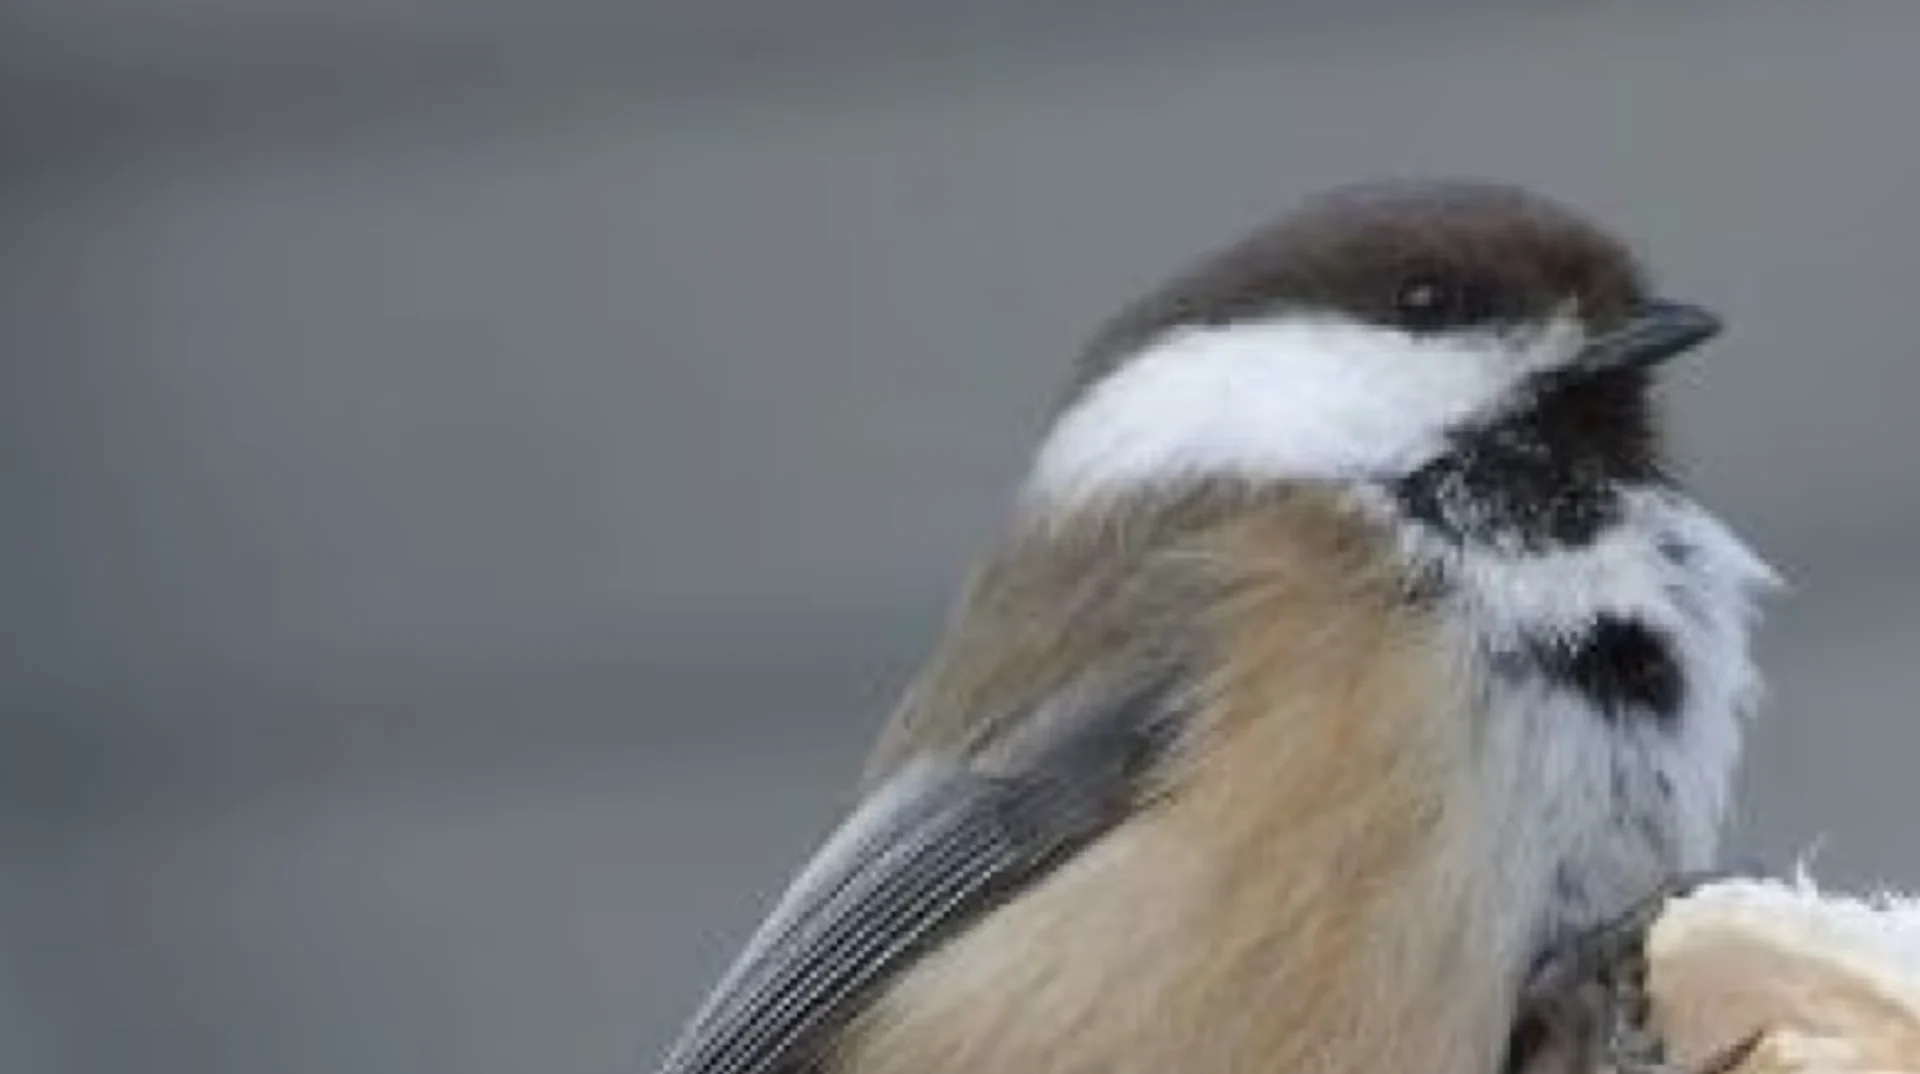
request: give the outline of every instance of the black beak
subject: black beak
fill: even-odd
[[[1649,368],[1694,348],[1719,334],[1722,329],[1722,319],[1703,308],[1678,302],[1652,301],[1638,306],[1624,325],[1591,339],[1573,361],[1572,368],[1581,371],[1600,372],[1609,370]]]

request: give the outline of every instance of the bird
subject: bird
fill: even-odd
[[[1719,314],[1659,292],[1636,252],[1580,211],[1529,188],[1487,178],[1373,178],[1319,190],[1181,269],[1099,325],[1070,365],[1023,478],[868,755],[850,809],[776,899],[656,1069],[662,1074],[1475,1074],[1543,1070],[1573,1054],[1644,1074],[1672,1070],[1648,1021],[1636,945],[1653,899],[1715,869],[1744,732],[1762,692],[1751,644],[1775,571],[1688,492],[1670,452],[1660,387],[1672,362],[1723,333]]]

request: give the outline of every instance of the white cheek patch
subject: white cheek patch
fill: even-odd
[[[1525,374],[1570,355],[1579,330],[1565,319],[1521,337],[1465,334],[1422,338],[1341,318],[1291,318],[1223,327],[1177,329],[1150,344],[1097,383],[1062,416],[1042,446],[1029,479],[1028,496],[1053,507],[1193,478],[1342,479],[1406,473],[1436,455],[1448,430],[1496,405]]]

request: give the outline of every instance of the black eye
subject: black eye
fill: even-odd
[[[1495,309],[1488,289],[1474,281],[1449,278],[1435,274],[1410,276],[1401,283],[1394,297],[1394,318],[1403,327],[1414,332],[1427,332],[1470,327],[1492,319]]]

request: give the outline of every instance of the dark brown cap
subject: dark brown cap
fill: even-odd
[[[1122,312],[1099,331],[1083,357],[1077,379],[1083,384],[1104,374],[1151,338],[1173,328],[1228,324],[1293,312],[1334,314],[1417,332],[1539,323],[1570,306],[1594,333],[1615,325],[1646,296],[1642,272],[1627,248],[1572,210],[1515,186],[1468,180],[1397,180],[1350,185],[1319,194],[1246,238],[1201,260]]]

